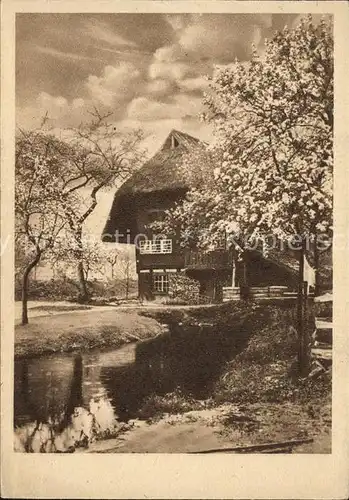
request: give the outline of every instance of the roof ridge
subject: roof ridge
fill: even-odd
[[[176,129],[171,129],[171,130],[162,144],[160,148],[156,153],[165,149],[171,136],[173,136],[180,141],[182,146],[186,147],[185,141],[191,141],[196,143],[200,143],[200,141],[198,138],[191,135],[185,132],[180,131]]]
[[[188,137],[195,140],[199,142],[200,141],[197,137],[193,136],[190,134],[186,132],[181,131],[176,129],[172,129],[169,135],[171,135],[171,133],[176,133],[182,136]]]

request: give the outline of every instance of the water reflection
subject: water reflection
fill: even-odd
[[[210,396],[212,384],[216,381],[226,362],[239,352],[249,338],[246,332],[237,330],[230,334],[223,330],[217,331],[209,327],[199,327],[195,326],[184,329],[173,325],[169,332],[154,339],[138,343],[136,347],[136,356],[135,363],[126,367],[114,366],[103,366],[100,375],[107,392],[109,398],[117,412],[119,420],[126,421],[136,415],[145,397],[153,393],[164,394],[180,387],[182,393],[193,396],[198,399],[204,399]]]
[[[29,360],[20,360],[15,363],[15,386],[14,401],[15,447],[16,451],[39,452],[72,451],[79,446],[86,446],[97,437],[116,435],[121,428],[117,415],[101,379],[101,368],[109,366],[127,366],[133,362],[135,347],[131,345],[121,349],[105,352],[71,355],[55,355]]]
[[[170,332],[154,339],[115,350],[82,354],[53,355],[30,360],[19,360],[15,365],[15,448],[19,451],[35,452],[72,451],[79,446],[87,446],[94,438],[116,436],[123,427],[123,423],[136,416],[144,398],[152,393],[163,394],[177,388],[198,398],[206,398],[210,392],[210,386],[218,377],[226,361],[230,359],[241,349],[248,337],[244,331],[231,333],[196,327],[183,329],[173,326]]]

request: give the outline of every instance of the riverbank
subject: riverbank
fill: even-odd
[[[238,354],[222,365],[219,376],[209,384],[209,398],[197,399],[187,390],[176,389],[171,392],[160,394],[154,393],[143,399],[127,429],[114,439],[94,442],[86,451],[93,453],[197,453],[251,446],[257,447],[256,453],[260,452],[258,446],[273,443],[274,452],[303,453],[331,453],[331,370],[301,379],[297,376],[297,335],[292,325],[293,310],[289,308],[271,307],[263,310],[250,308],[249,323],[252,317],[255,328]],[[233,313],[227,322],[233,324]],[[240,317],[245,311],[241,308]],[[262,311],[266,316],[260,316]]]
[[[29,325],[15,325],[15,343],[14,348],[15,358],[40,356],[46,354],[62,352],[85,351],[92,349],[117,348],[127,343],[151,338],[163,333],[164,327],[156,319],[143,316],[134,311],[121,310],[111,307],[95,307],[97,308],[82,309],[46,316],[31,317]]]
[[[263,403],[246,404],[242,407],[230,403],[226,403],[214,408],[189,411],[182,414],[167,414],[155,421],[133,420],[125,431],[115,438],[96,441],[91,444],[88,449],[77,448],[75,452],[100,453],[216,453],[222,452],[235,453],[287,452],[298,453],[331,453],[331,419],[330,400],[325,404],[319,404],[319,414],[315,416],[305,405],[288,402],[280,404]],[[249,452],[248,447],[253,447]]]
[[[210,322],[211,326],[222,321],[222,316],[226,316],[226,322],[232,313],[235,318],[241,314],[252,314],[255,308],[237,303],[230,306],[223,305],[193,306],[169,306],[152,304],[148,305],[102,306],[81,305],[64,302],[57,303],[43,302],[30,303],[29,318],[29,324],[22,326],[20,322],[20,309],[19,304],[16,310],[15,341],[14,349],[16,358],[27,357],[33,357],[55,353],[87,351],[93,349],[117,348],[129,342],[151,339],[166,331],[166,324],[182,324],[184,329],[187,323],[198,324]]]
[[[207,308],[143,307],[127,311],[119,308],[95,308],[33,318],[29,325],[17,328],[16,357],[28,358],[28,352],[38,355],[55,350],[77,351],[72,355],[53,356],[19,360],[17,365],[19,405],[31,400],[31,407],[18,412],[18,421],[29,412],[32,420],[16,429],[17,451],[94,452],[197,453],[215,449],[302,440],[302,444],[289,448],[290,452],[329,453],[331,444],[331,371],[314,371],[314,375],[304,379],[297,377],[297,335],[294,327],[294,307],[280,305],[261,306],[256,303],[236,303]],[[55,422],[41,405],[58,386],[60,397],[50,411],[59,419]],[[148,340],[113,351],[109,349],[135,340]],[[63,424],[60,420],[63,407],[66,416]],[[121,353],[130,349],[133,353]]]

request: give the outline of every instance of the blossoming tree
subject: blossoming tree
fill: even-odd
[[[15,185],[16,235],[16,248],[23,247],[25,252],[18,252],[24,259],[21,263],[22,285],[22,324],[28,323],[27,303],[30,272],[37,266],[44,255],[52,260],[57,260],[63,255],[76,265],[79,288],[79,298],[82,302],[88,300],[87,275],[92,262],[95,267],[98,260],[96,243],[89,240],[90,235],[84,234],[84,225],[98,205],[98,194],[103,190],[125,179],[139,164],[144,153],[140,146],[143,134],[138,130],[121,133],[108,121],[109,115],[102,115],[95,109],[91,121],[74,130],[69,130],[64,139],[60,139],[50,131],[44,132],[43,127],[37,131],[19,131],[16,143],[16,180]],[[85,244],[86,236],[90,244]]]
[[[53,246],[58,236],[62,231],[66,223],[61,203],[62,183],[58,174],[59,170],[56,156],[50,154],[50,141],[45,141],[40,133],[21,133],[16,140],[15,185],[15,233],[16,255],[20,257],[20,268],[22,284],[22,324],[28,324],[28,312],[27,308],[28,296],[29,278],[32,271],[38,264],[42,258]]]
[[[67,239],[72,242],[69,254],[76,265],[78,282],[80,287],[79,298],[81,302],[87,301],[89,297],[87,285],[86,272],[88,266],[87,249],[92,247],[83,243],[90,239],[91,235],[85,234],[84,229],[86,221],[96,209],[100,192],[126,179],[133,171],[139,167],[144,156],[144,150],[140,147],[143,136],[142,130],[133,130],[121,133],[109,121],[110,114],[103,115],[96,109],[91,113],[92,117],[90,122],[81,124],[79,128],[68,131],[68,136],[64,142],[55,141],[56,153],[66,164],[66,168],[62,174],[64,181],[64,212],[67,223]],[[57,253],[61,252],[57,245]]]
[[[265,45],[265,52],[260,56],[254,48],[250,62],[238,62],[216,70],[210,82],[210,90],[204,98],[207,109],[204,118],[214,123],[214,144],[208,148],[200,183],[194,184],[185,202],[176,208],[171,217],[185,222],[187,232],[192,233],[201,244],[208,246],[224,232],[234,236],[234,240],[244,244],[273,235],[282,240],[292,240],[293,246],[299,249],[300,270],[299,277],[298,328],[303,344],[300,363],[306,372],[306,343],[303,338],[302,310],[303,268],[304,256],[309,241],[314,254],[316,266],[319,242],[332,236],[333,129],[333,37],[331,24],[323,19],[317,26],[309,15],[295,28],[276,33]],[[183,167],[188,169],[196,158],[188,157]]]

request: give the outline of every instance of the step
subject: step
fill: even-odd
[[[327,349],[314,347],[314,348],[311,349],[311,352],[312,356],[318,359],[325,360],[329,362],[332,361],[332,349]]]
[[[333,327],[332,321],[330,320],[321,319],[316,317],[315,320],[316,329],[318,330],[327,329],[332,329]]]
[[[316,342],[328,344],[332,345],[333,339],[332,330],[328,330],[322,329],[324,330],[316,330],[315,333],[314,337]]]
[[[315,297],[315,302],[333,302],[333,297],[332,293],[329,292],[320,296]]]

